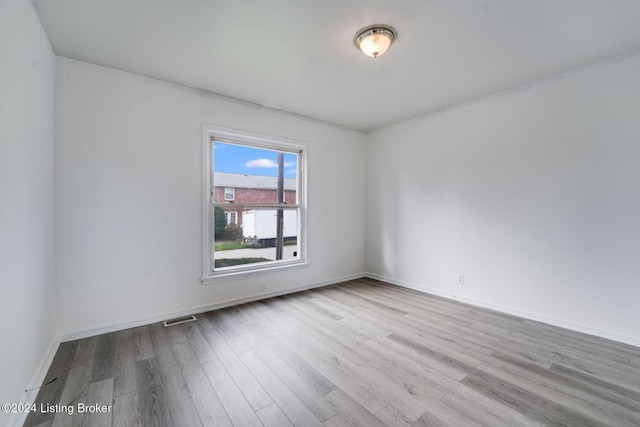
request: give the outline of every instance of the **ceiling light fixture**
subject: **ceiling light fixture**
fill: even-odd
[[[375,58],[385,53],[386,51],[397,38],[397,32],[393,27],[386,25],[381,25],[377,24],[363,28],[356,33],[354,39],[354,45],[366,55]]]

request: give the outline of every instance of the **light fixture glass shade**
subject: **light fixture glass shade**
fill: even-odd
[[[394,42],[397,37],[397,32],[393,27],[382,25],[373,25],[364,28],[357,32],[354,38],[354,43],[365,55],[376,58],[386,52],[390,45]]]

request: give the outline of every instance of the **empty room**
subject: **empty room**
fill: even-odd
[[[0,358],[0,426],[639,426],[640,420],[640,4],[637,0],[353,0],[349,1],[243,0],[0,0],[0,317],[5,333]]]

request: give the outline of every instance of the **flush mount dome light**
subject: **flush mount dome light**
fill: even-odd
[[[356,33],[354,39],[354,45],[366,55],[375,58],[383,54],[396,39],[397,37],[397,32],[393,27],[386,25],[380,25],[376,24],[363,28]]]

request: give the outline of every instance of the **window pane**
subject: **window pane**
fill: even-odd
[[[224,200],[234,200],[234,196],[235,190],[233,187],[225,187],[224,194]]]
[[[237,216],[238,218],[238,213],[235,211],[230,211],[226,209],[225,210],[226,225],[231,225],[233,224],[238,225]]]
[[[282,209],[257,209],[245,210],[240,213],[241,223],[240,227],[242,238],[232,240],[216,239],[214,249],[214,265],[216,269],[235,266],[282,260],[297,260],[300,256],[298,233],[298,208],[284,208]],[[276,242],[278,218],[278,211],[282,211],[283,239],[282,254],[278,255]]]
[[[301,196],[298,183],[301,152],[251,146],[228,142],[222,142],[214,139],[211,143],[212,153],[211,189],[212,223],[210,264],[213,270],[230,269],[253,265],[258,268],[274,263],[290,261],[303,261],[300,238]],[[278,244],[278,218],[282,221],[282,244]]]
[[[232,201],[239,204],[248,203],[277,203],[278,170],[279,160],[281,160],[283,168],[284,204],[295,204],[299,202],[297,189],[299,153],[251,147],[223,142],[213,141],[214,161],[212,178],[213,197],[215,202]],[[232,200],[228,197],[233,194]],[[282,154],[281,159],[278,154]]]

